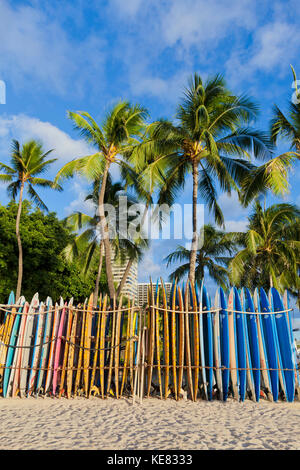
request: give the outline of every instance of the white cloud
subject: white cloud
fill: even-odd
[[[70,190],[77,196],[69,203],[70,204],[63,209],[67,216],[76,211],[82,212],[93,217],[95,210],[94,204],[90,201],[84,201],[88,193],[88,189],[86,183],[79,178],[76,178],[72,183]]]
[[[238,198],[238,194],[234,191],[230,196],[225,193],[221,194],[221,195],[218,199],[218,204],[220,205],[221,209],[223,212],[225,220],[225,222],[227,218],[230,219],[237,219],[247,215],[250,209],[246,209],[242,207],[240,203]]]
[[[160,264],[156,263],[154,260],[154,250],[152,246],[149,251],[146,252],[138,268],[139,272],[138,274],[139,276],[139,280],[143,279],[147,282],[148,282],[151,275],[152,279],[152,280],[159,276],[162,272],[162,268]]]
[[[298,54],[300,43],[300,32],[298,26],[288,23],[275,22],[267,25],[261,28],[256,32],[255,45],[256,50],[250,62],[250,66],[259,69],[270,70],[280,65],[284,60],[284,64],[293,59]]]
[[[187,0],[183,2],[180,0],[174,0],[169,3],[170,7],[161,17],[161,32],[168,46],[174,46],[178,41],[185,47],[189,47],[195,45],[198,49],[202,49],[204,43],[210,42],[215,47],[217,41],[221,41],[230,32],[232,35],[234,27],[243,27],[247,29],[253,28],[256,23],[255,10],[255,5],[253,1],[247,0],[231,1],[230,4],[225,0],[211,0],[208,2],[204,0]],[[244,14],[247,10],[247,15]]]
[[[111,2],[111,6],[116,14],[123,15],[130,15],[128,16],[133,17],[136,15],[140,8],[142,4],[142,0],[112,0]]]
[[[246,231],[247,226],[248,222],[247,219],[243,219],[239,220],[227,220],[225,223],[225,230],[228,232],[242,232]]]
[[[233,82],[238,82],[248,80],[254,78],[257,71],[269,72],[274,71],[279,75],[287,72],[289,65],[298,58],[298,53],[300,45],[300,32],[298,26],[290,22],[276,20],[256,29],[253,33],[253,39],[251,45],[246,49],[234,49],[226,64],[227,74]],[[269,91],[265,89],[265,94]]]

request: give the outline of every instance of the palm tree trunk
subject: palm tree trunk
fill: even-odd
[[[20,234],[20,221],[22,206],[22,202],[24,186],[24,181],[22,181],[20,191],[18,210],[16,220],[16,234],[18,246],[19,255],[18,264],[18,276],[16,294],[16,300],[18,300],[21,295],[22,280],[23,274],[23,255],[21,239]]]
[[[109,161],[106,161],[105,169],[103,175],[102,183],[98,201],[101,232],[102,238],[104,244],[105,250],[105,254],[106,272],[109,292],[111,300],[115,297],[115,291],[113,277],[111,258],[111,249],[109,237],[109,231],[108,226],[105,215],[104,208],[104,198],[106,185],[110,163]]]
[[[193,216],[192,220],[193,228],[193,235],[191,247],[190,258],[190,265],[189,278],[192,285],[195,281],[195,275],[196,263],[198,235],[197,234],[197,210],[198,188],[198,167],[197,160],[193,158],[193,166],[192,170],[193,180]]]
[[[97,301],[99,293],[99,287],[102,269],[103,259],[103,241],[101,241],[100,246],[100,253],[98,269],[97,277],[96,279],[94,292],[93,299],[93,308],[95,309],[97,306]]]

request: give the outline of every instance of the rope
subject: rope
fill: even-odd
[[[253,315],[264,315],[286,313],[293,310],[292,308],[280,311],[264,312],[259,312],[243,311],[226,308],[222,308],[220,307],[213,309],[207,310],[203,309],[198,311],[191,311],[185,310],[181,311],[172,309],[168,309],[161,307],[153,306],[148,307],[151,308],[162,311],[172,313],[193,314],[201,314],[214,313],[224,311],[228,313],[246,314]]]
[[[287,313],[293,310],[292,308],[287,309],[279,311],[267,311],[261,312],[255,311],[255,312],[239,310],[236,310],[228,308],[222,308],[220,307],[208,310],[203,309],[196,311],[167,309],[167,308],[150,305],[150,306],[145,309],[152,309],[170,313],[193,314],[201,314],[214,313],[224,311],[228,313],[244,314],[253,315],[275,315],[283,313]],[[101,314],[105,314],[118,313],[124,311],[129,311],[133,308],[129,307],[113,310],[90,310],[82,309],[75,307],[66,307],[68,306],[54,308],[40,312],[13,312],[10,310],[6,310],[0,306],[0,310],[1,310],[9,314],[28,315],[34,315],[38,314],[43,315],[64,309],[68,308],[72,312],[84,312],[88,313],[92,315]],[[134,312],[139,311],[139,312],[143,311],[142,307],[134,307]],[[12,308],[16,308],[13,305]],[[17,307],[21,308],[20,306]]]
[[[17,315],[15,314],[24,315],[33,315],[40,314],[42,315],[65,309],[67,309],[72,312],[85,312],[94,315],[98,313],[104,313],[108,314],[113,313],[119,313],[119,312],[132,310],[132,308],[133,307],[126,307],[118,309],[112,310],[108,307],[107,310],[98,310],[82,309],[77,307],[69,306],[58,306],[51,309],[46,309],[41,312],[37,311],[19,312],[12,312],[11,310],[7,310],[7,308],[14,308],[19,309],[24,307],[24,305],[10,305],[0,304],[0,311],[10,314]],[[133,310],[135,311],[139,311],[143,308],[136,306]],[[36,310],[40,307],[35,307]]]

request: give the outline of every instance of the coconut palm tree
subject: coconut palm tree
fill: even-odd
[[[7,188],[8,195],[15,200],[19,192],[19,200],[16,221],[16,234],[19,254],[18,267],[18,276],[16,294],[16,298],[20,298],[22,284],[23,270],[23,255],[21,238],[20,233],[20,222],[24,189],[26,187],[29,198],[41,209],[48,210],[46,206],[34,188],[36,187],[49,188],[59,190],[63,189],[59,185],[47,179],[40,177],[56,159],[46,160],[47,156],[53,151],[51,150],[44,152],[41,143],[35,140],[31,140],[23,144],[21,149],[20,143],[13,139],[10,159],[11,167],[0,162],[0,168],[3,172],[0,176],[0,180],[9,184]]]
[[[121,165],[127,165],[121,157],[133,144],[137,142],[136,138],[142,134],[145,126],[144,121],[147,115],[147,113],[145,109],[137,105],[132,106],[127,102],[119,102],[108,112],[103,122],[101,128],[88,112],[68,112],[68,117],[73,121],[75,129],[79,131],[86,141],[96,148],[96,153],[83,157],[75,159],[63,166],[57,175],[55,181],[71,177],[78,173],[93,181],[101,178],[101,183],[98,196],[98,210],[99,214],[101,235],[105,250],[105,263],[109,290],[111,299],[115,296],[115,290],[114,286],[111,262],[111,251],[109,237],[109,230],[104,208],[104,199],[107,180],[110,168],[113,163]]]
[[[235,256],[229,264],[230,279],[234,284],[241,285],[246,285],[250,287],[260,285],[266,287],[274,286],[279,289],[285,288],[286,280],[290,278],[293,272],[296,277],[297,266],[299,265],[300,241],[295,236],[293,225],[294,220],[300,216],[300,210],[296,206],[289,204],[274,204],[267,208],[263,208],[258,200],[256,202],[253,211],[248,218],[248,226],[246,232],[236,236],[236,241],[242,248]]]
[[[284,114],[278,106],[274,105],[273,112],[273,117],[270,124],[270,133],[272,144],[277,145],[280,138],[282,138],[289,144],[290,150],[273,158],[256,168],[254,168],[244,180],[242,186],[241,201],[245,207],[261,194],[266,193],[270,190],[277,196],[283,196],[289,191],[289,173],[294,163],[300,159],[300,91],[297,86],[297,79],[295,71],[291,65],[296,89],[295,92],[295,99],[289,103],[288,113]]]
[[[232,190],[238,190],[244,178],[255,167],[250,161],[252,155],[264,159],[270,158],[271,145],[266,134],[250,128],[248,123],[257,117],[258,107],[246,96],[233,96],[226,87],[224,79],[218,75],[204,82],[197,73],[189,80],[189,85],[177,110],[176,119],[176,124],[165,120],[158,121],[153,133],[153,137],[156,153],[161,156],[145,170],[148,178],[164,169],[169,190],[176,192],[184,186],[187,173],[192,173],[193,233],[192,245],[190,252],[190,263],[189,278],[193,282],[195,278],[198,230],[197,223],[197,204],[199,194],[213,213],[217,224],[224,225],[224,219],[221,209],[217,203],[218,191],[222,191],[230,194]]]
[[[294,69],[291,65],[295,86],[295,99],[289,103],[288,115],[285,115],[276,104],[274,107],[273,112],[273,118],[271,122],[271,137],[275,145],[280,137],[287,139],[290,144],[290,150],[295,151],[300,159],[300,90],[298,89],[297,80],[296,74]]]
[[[205,270],[207,270],[211,278],[219,285],[226,289],[228,282],[228,275],[227,266],[236,250],[237,246],[235,239],[235,233],[225,232],[217,229],[209,223],[201,229],[198,239],[199,246],[197,250],[196,259],[195,280],[200,281],[204,278]],[[190,250],[182,246],[178,246],[176,250],[168,255],[165,259],[167,266],[175,262],[187,261],[178,267],[170,276],[170,280],[180,279],[189,274],[189,270]]]

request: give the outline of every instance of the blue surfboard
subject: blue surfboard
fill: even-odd
[[[289,303],[289,299],[287,290],[286,290],[283,296],[283,304],[286,311],[287,309],[287,314],[288,322],[290,337],[290,343],[292,348],[293,356],[292,354],[294,372],[295,374],[295,384],[297,395],[298,400],[300,400],[300,376],[299,371],[297,365],[297,348],[295,339],[293,333],[292,321],[290,307]]]
[[[220,298],[220,305],[221,309],[220,314],[220,328],[221,350],[221,364],[224,368],[222,371],[223,398],[224,401],[226,401],[228,396],[228,390],[229,386],[230,374],[229,365],[230,367],[229,358],[229,333],[228,320],[227,303],[225,295],[222,287],[219,288]]]
[[[291,402],[294,400],[295,388],[295,378],[294,373],[293,354],[292,347],[290,341],[289,327],[286,315],[283,313],[284,307],[281,297],[276,289],[273,286],[271,289],[271,294],[273,302],[273,311],[276,312],[277,311],[282,313],[275,314],[275,321],[277,332],[279,346],[280,350],[281,358],[283,369],[291,369],[289,370],[284,370],[285,383],[286,387],[286,396],[288,401]]]
[[[263,332],[270,371],[270,376],[271,388],[274,401],[278,401],[279,387],[278,362],[276,346],[274,326],[274,322],[273,321],[269,303],[265,290],[262,287],[260,290],[260,301]]]
[[[203,311],[208,311],[208,313],[203,313],[203,326],[205,342],[204,346],[205,350],[205,360],[207,368],[208,386],[208,400],[212,400],[213,380],[213,341],[212,318],[210,310],[211,308],[211,303],[205,286],[203,286]]]

